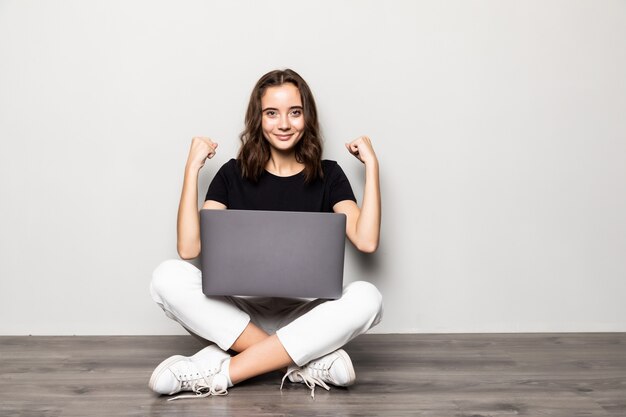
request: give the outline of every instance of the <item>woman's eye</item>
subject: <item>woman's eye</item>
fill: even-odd
[[[300,116],[302,113],[302,111],[298,109],[299,110],[294,110],[292,111],[292,115],[296,116]]]
[[[276,112],[274,111],[270,111],[272,110],[268,111],[265,113],[268,117],[272,117],[276,116]]]

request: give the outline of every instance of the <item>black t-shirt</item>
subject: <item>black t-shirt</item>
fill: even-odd
[[[205,200],[214,200],[224,204],[228,209],[320,212],[332,212],[335,203],[345,200],[357,201],[345,174],[337,162],[329,160],[322,160],[322,167],[324,174],[324,179],[317,179],[309,184],[305,184],[303,172],[287,177],[279,177],[264,170],[257,184],[251,182],[241,177],[241,172],[235,159],[231,159],[221,167],[210,184],[206,196]]]

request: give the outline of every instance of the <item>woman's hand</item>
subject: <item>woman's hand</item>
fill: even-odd
[[[346,143],[345,145],[349,152],[366,165],[375,164],[378,162],[372,146],[371,141],[368,136],[362,136],[349,143]]]
[[[214,142],[208,137],[193,137],[187,162],[188,167],[200,170],[204,165],[207,158],[211,158],[215,155],[218,144]]]

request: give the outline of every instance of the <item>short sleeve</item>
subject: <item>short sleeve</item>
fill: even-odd
[[[350,200],[356,202],[356,199],[348,179],[341,167],[335,163],[329,177],[329,201],[331,209],[339,201]]]
[[[214,200],[219,202],[229,207],[229,194],[228,192],[229,188],[229,184],[227,176],[227,168],[228,162],[220,168],[211,182],[209,186],[205,197],[205,201],[210,200]]]

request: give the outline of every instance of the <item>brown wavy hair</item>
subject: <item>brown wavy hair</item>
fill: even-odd
[[[240,135],[241,145],[237,157],[237,161],[243,177],[257,183],[271,156],[270,145],[263,135],[262,126],[262,113],[261,98],[268,87],[280,86],[286,83],[291,83],[298,88],[303,106],[303,112],[305,124],[304,131],[301,138],[295,147],[295,156],[297,161],[305,165],[304,173],[306,184],[323,177],[321,160],[322,154],[322,146],[316,106],[311,90],[302,77],[291,69],[271,71],[262,76],[256,84],[251,94],[245,118],[245,128]]]

